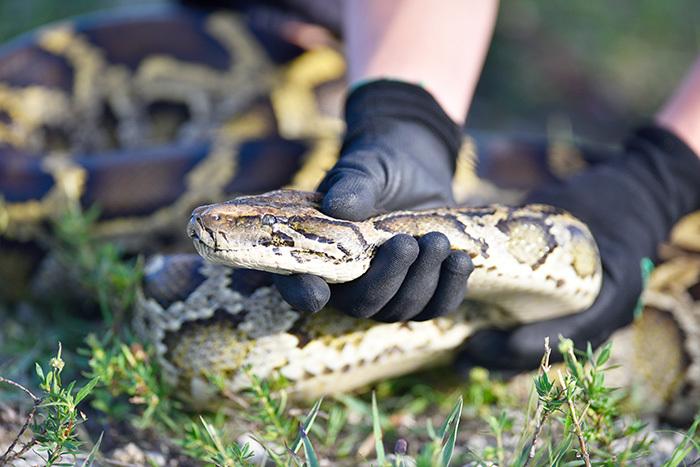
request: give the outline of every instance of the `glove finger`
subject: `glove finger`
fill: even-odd
[[[332,286],[331,303],[334,307],[353,317],[364,318],[372,316],[385,306],[396,293],[403,282],[410,267],[418,257],[419,251],[418,242],[412,237],[408,235],[397,235],[380,247],[368,271],[359,278],[351,282]]]
[[[450,314],[460,305],[466,295],[468,279],[474,269],[474,265],[468,253],[461,251],[452,251],[445,261],[442,264],[439,281],[436,290],[431,299],[420,314],[414,317],[413,320],[418,321],[423,321]]]
[[[360,170],[351,168],[333,168],[319,186],[319,191],[325,194],[321,210],[327,215],[336,218],[354,221],[360,221],[369,217],[376,205],[379,189],[373,179],[366,173]]]
[[[439,281],[441,265],[450,253],[450,243],[446,236],[438,232],[432,232],[425,235],[418,240],[419,252],[418,258],[410,267],[402,284],[391,300],[372,318],[378,321],[387,322],[393,322],[409,320],[421,312],[433,296]]]
[[[285,301],[291,305],[294,309],[304,312],[311,313],[315,313],[322,309],[328,303],[330,296],[330,289],[327,283],[319,277],[307,274],[283,275],[278,275],[273,275],[275,286]]]

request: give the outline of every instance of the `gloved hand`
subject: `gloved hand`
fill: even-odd
[[[622,157],[598,165],[566,182],[554,185],[531,197],[530,201],[558,206],[567,210],[589,225],[599,247],[603,269],[602,290],[592,306],[581,314],[525,325],[512,331],[484,330],[468,339],[465,351],[456,359],[457,370],[465,376],[473,366],[483,366],[502,373],[506,377],[518,371],[537,368],[543,356],[545,336],[549,336],[551,342],[557,342],[558,335],[573,339],[577,348],[584,349],[588,341],[595,347],[601,344],[617,329],[630,323],[643,287],[640,263],[644,257],[654,259],[659,244],[666,239],[671,228],[682,216],[700,208],[700,159],[678,138],[671,133],[658,127],[651,126],[640,129],[627,142]]]
[[[451,182],[462,137],[461,131],[428,92],[417,86],[402,82],[381,80],[362,85],[351,93],[346,103],[345,114],[347,129],[339,160],[319,186],[319,191],[325,193],[322,212],[333,217],[356,221],[365,219],[375,212],[434,207],[454,204],[451,188]],[[425,320],[454,311],[464,296],[467,279],[473,268],[470,257],[465,252],[451,252],[448,239],[440,233],[432,233],[417,240],[407,235],[397,235],[380,248],[369,270],[361,277],[352,282],[330,286],[318,277],[306,275],[276,276],[275,283],[285,300],[297,309],[309,312],[317,312],[330,300],[334,307],[354,317],[371,317],[380,321]]]

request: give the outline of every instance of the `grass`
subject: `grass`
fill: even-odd
[[[0,459],[0,465],[8,464],[23,458],[23,454],[34,448],[46,466],[66,465],[62,462],[66,456],[74,456],[79,453],[85,443],[76,437],[76,427],[86,420],[86,416],[76,408],[94,388],[99,378],[91,379],[82,389],[74,390],[75,382],[71,382],[66,388],[61,384],[61,376],[65,363],[61,357],[61,346],[59,342],[57,356],[51,359],[49,364],[50,370],[47,374],[37,362],[36,372],[43,395],[39,397],[15,381],[0,377],[0,383],[4,383],[19,389],[28,395],[33,402],[33,406],[17,435]],[[83,465],[91,466],[100,444],[101,436],[87,456]],[[20,438],[28,428],[33,435],[28,442],[20,443]]]
[[[320,465],[322,460],[349,465],[395,466],[500,465],[620,465],[642,463],[654,447],[639,418],[622,414],[619,408],[624,393],[604,385],[611,343],[597,351],[575,352],[571,342],[563,339],[556,348],[564,357],[565,365],[555,368],[549,365],[550,348],[547,344],[539,373],[533,377],[530,403],[510,395],[506,384],[490,379],[484,369],[474,369],[469,385],[452,382],[441,371],[380,382],[370,395],[344,396],[303,407],[291,405],[282,390],[286,382],[261,380],[248,368],[249,387],[239,395],[223,394],[235,408],[222,408],[214,413],[192,413],[171,394],[171,389],[161,381],[151,351],[129,333],[127,315],[142,272],[139,258],[125,259],[119,249],[94,237],[90,231],[98,213],[76,209],[59,219],[55,229],[61,244],[61,260],[77,269],[80,282],[102,314],[92,333],[66,356],[63,349],[34,366],[34,378],[28,378],[25,370],[4,366],[2,375],[17,375],[19,381],[0,375],[0,400],[28,410],[25,422],[14,427],[13,442],[1,448],[0,466],[17,460],[33,449],[46,465],[61,465],[74,457],[89,466],[115,448],[105,445],[98,427],[119,427],[132,441],[165,447],[183,458],[206,465],[227,466],[263,465],[267,460],[279,466]],[[680,465],[687,457],[697,455],[697,420],[665,465]],[[472,446],[474,438],[489,439],[487,445]],[[77,380],[63,385],[65,370]],[[17,399],[17,394],[28,396],[30,405]],[[90,425],[88,416],[97,421]]]

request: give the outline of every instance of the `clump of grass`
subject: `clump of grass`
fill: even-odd
[[[562,338],[558,349],[564,358],[564,369],[558,369],[553,377],[549,361],[551,350],[549,343],[545,342],[545,351],[539,372],[534,378],[534,388],[537,398],[537,405],[530,429],[523,433],[520,450],[506,457],[499,444],[498,459],[500,464],[508,457],[511,465],[562,465],[573,462],[579,464],[589,466],[594,459],[596,463],[623,463],[640,459],[649,454],[651,443],[643,433],[644,426],[636,419],[627,422],[621,415],[618,404],[625,395],[621,391],[605,386],[605,372],[612,368],[605,366],[610,356],[612,343],[605,344],[596,354],[589,345],[585,352],[575,352],[572,341]],[[497,424],[495,420],[490,421],[491,430],[499,437],[505,422],[503,416]],[[619,440],[625,440],[624,449],[614,448]],[[478,459],[482,465],[487,465],[485,459]]]
[[[85,421],[86,417],[77,407],[96,385],[98,379],[93,379],[76,392],[75,381],[64,387],[60,378],[65,364],[61,357],[61,348],[60,343],[57,356],[50,361],[50,371],[46,373],[37,362],[36,371],[43,394],[39,397],[16,382],[0,377],[0,382],[9,384],[25,392],[33,400],[33,406],[25,422],[14,440],[0,459],[0,465],[8,464],[20,459],[30,450],[34,449],[47,466],[62,465],[64,457],[79,454],[84,443],[77,438],[76,427]],[[84,465],[91,466],[101,440],[102,435],[88,455]],[[32,438],[18,448],[22,436],[28,428],[32,433]]]
[[[98,378],[100,383],[91,398],[92,406],[114,420],[127,420],[139,429],[147,428],[157,422],[171,430],[178,430],[180,426],[177,416],[182,410],[182,404],[175,398],[170,396],[172,389],[159,378],[159,368],[152,363],[149,352],[137,342],[127,344],[117,337],[103,342],[92,333],[86,340],[89,348],[82,351],[88,356],[89,370],[84,373],[89,377]]]
[[[143,262],[141,258],[126,260],[123,249],[114,243],[104,241],[93,230],[101,212],[96,206],[84,211],[75,203],[54,222],[54,230],[58,243],[59,258],[66,268],[77,275],[80,284],[97,302],[105,324],[115,334],[121,332],[126,324],[125,319],[134,301],[136,291],[143,277]]]
[[[179,441],[183,448],[184,453],[196,459],[204,460],[212,463],[218,466],[241,466],[246,467],[255,465],[250,462],[255,454],[248,443],[244,444],[241,448],[237,443],[227,444],[224,440],[227,434],[223,428],[217,428],[214,423],[208,421],[201,415],[199,424],[192,420],[186,428],[186,435]]]

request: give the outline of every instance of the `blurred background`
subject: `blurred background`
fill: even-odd
[[[624,136],[624,131],[652,114],[674,88],[700,48],[700,4],[695,0],[618,0],[614,2],[600,0],[543,2],[534,0],[503,0],[501,6],[494,39],[468,120],[468,126],[474,128],[542,133],[571,131],[577,136],[602,142],[615,142]],[[0,0],[0,43],[43,24],[91,11],[167,2],[163,0]]]

